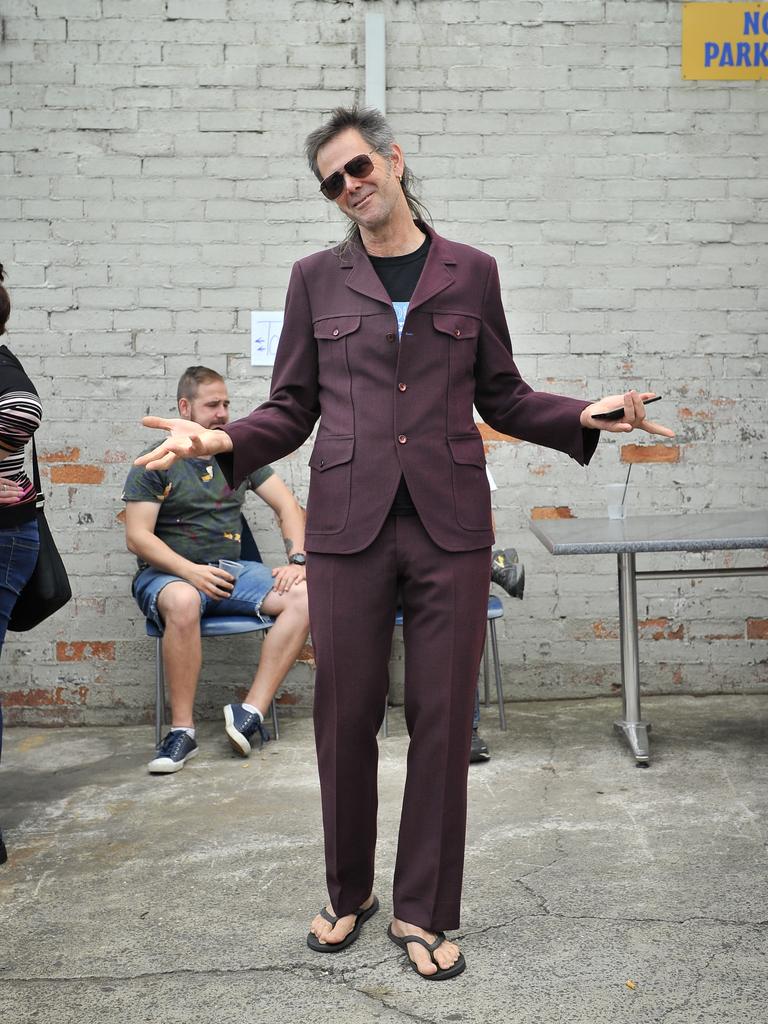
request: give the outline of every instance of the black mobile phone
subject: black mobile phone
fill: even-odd
[[[622,406],[621,408],[598,414],[593,414],[593,419],[612,420],[620,420],[624,415],[624,407]],[[644,406],[660,400],[664,396],[658,395],[655,397],[644,401]]]

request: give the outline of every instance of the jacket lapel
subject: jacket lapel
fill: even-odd
[[[409,305],[409,312],[416,307],[423,304],[453,283],[455,279],[448,267],[455,264],[455,260],[448,250],[444,239],[429,226],[419,221],[419,228],[430,236],[431,242],[425,265]],[[375,271],[359,239],[349,247],[341,258],[341,268],[352,268],[346,279],[347,286],[361,294],[390,306],[391,301],[384,287]]]
[[[341,259],[341,268],[352,268],[346,279],[346,285],[353,290],[361,294],[390,306],[391,301],[381,281],[372,266],[360,241],[356,240]]]
[[[454,283],[455,277],[447,267],[455,264],[455,260],[448,251],[443,238],[437,234],[426,224],[419,222],[419,228],[429,235],[431,242],[425,265],[409,305],[409,313]]]

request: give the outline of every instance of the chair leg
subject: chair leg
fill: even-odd
[[[490,684],[489,677],[488,654],[488,630],[486,630],[486,637],[483,652],[482,665],[484,689],[484,706],[488,708],[490,701]]]
[[[271,716],[275,740],[279,740],[279,729],[277,707],[274,697],[271,703]]]
[[[164,677],[162,653],[162,637],[156,637],[156,696],[155,723],[155,737],[156,747],[160,746],[165,715],[165,704]]]
[[[503,688],[499,659],[498,646],[495,620],[489,620],[494,668],[498,705],[499,723],[502,731],[506,731],[507,726],[505,714]]]

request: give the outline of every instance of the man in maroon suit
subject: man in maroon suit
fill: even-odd
[[[164,469],[177,457],[218,454],[237,484],[251,471],[297,450],[320,421],[312,455],[306,533],[310,620],[316,660],[315,729],[322,798],[329,905],[312,921],[308,944],[326,953],[350,946],[379,905],[373,891],[377,801],[377,735],[388,689],[387,669],[396,605],[403,608],[405,655],[405,716],[411,740],[395,873],[390,939],[408,952],[413,970],[431,981],[453,976],[464,970],[464,957],[442,931],[458,927],[465,835],[466,783],[474,691],[484,641],[493,531],[482,440],[473,421],[473,405],[495,430],[568,453],[581,464],[589,462],[602,428],[623,433],[636,427],[669,437],[671,430],[646,421],[642,395],[632,392],[592,403],[532,390],[521,378],[513,360],[495,260],[477,250],[441,237],[421,219],[423,209],[411,193],[408,167],[386,121],[378,112],[340,109],[306,141],[309,161],[323,192],[351,221],[344,244],[301,260],[293,267],[269,400],[248,416],[218,431],[191,430],[188,422],[147,418],[144,423],[171,431],[169,439],[140,462]],[[624,406],[621,420],[595,420],[595,415]]]

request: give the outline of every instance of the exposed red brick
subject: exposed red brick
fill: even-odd
[[[52,463],[67,463],[76,462],[80,456],[80,448],[70,448],[57,451],[45,452],[38,453],[38,458],[39,462]]]
[[[612,626],[607,626],[601,621],[597,621],[592,624],[593,633],[596,638],[601,639],[608,639],[613,640],[618,639],[619,635],[618,627]]]
[[[743,634],[739,633],[740,634],[708,634],[703,637],[706,640],[712,641],[725,640],[739,640],[743,638]]]
[[[279,706],[291,706],[298,705],[300,702],[298,695],[290,692],[285,692],[280,694],[276,697],[276,701]]]
[[[544,464],[544,465],[533,467],[529,467],[529,472],[533,475],[539,476],[543,476],[550,472],[553,468],[551,464]]]
[[[495,430],[486,424],[478,421],[477,426],[485,444],[492,442],[501,442],[520,443],[519,439],[512,436],[501,433]]]
[[[678,413],[682,419],[695,419],[707,421],[713,420],[715,415],[713,412],[706,410],[692,410],[686,407],[678,408]]]
[[[546,506],[542,507],[533,507],[530,511],[531,518],[535,520],[539,520],[570,519],[575,518],[570,508],[566,506]]]
[[[747,619],[747,639],[757,639],[768,640],[768,619]]]
[[[306,643],[299,653],[296,660],[301,663],[307,664],[313,667],[315,666],[314,651],[313,647],[311,643]]]
[[[65,464],[52,466],[51,471],[51,483],[80,484],[97,484],[103,482],[106,472],[100,467],[93,465]]]
[[[3,693],[3,703],[5,707],[35,707],[59,705],[66,704],[63,687],[56,687],[51,690],[37,689],[25,691],[21,690],[7,692]]]
[[[660,640],[664,639],[681,640],[684,638],[684,628],[681,623],[677,628],[673,629],[670,624],[670,620],[664,616],[660,618],[638,621],[639,633],[640,638],[645,639]]]
[[[680,447],[676,445],[652,444],[654,445],[626,444],[621,446],[621,461],[625,463],[676,463],[680,461]]]
[[[92,660],[115,661],[115,641],[104,642],[92,641],[75,641],[71,642],[59,641],[56,645],[56,661],[61,662],[66,662]]]
[[[674,669],[672,680],[674,685],[681,685],[683,681],[683,674],[682,669]]]

